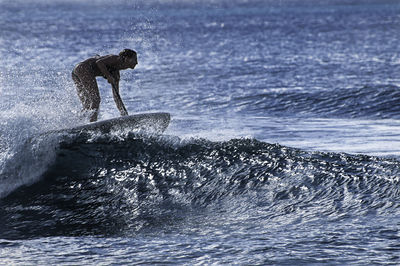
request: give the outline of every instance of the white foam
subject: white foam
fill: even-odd
[[[44,87],[46,80],[34,80],[28,81],[31,75],[25,76],[21,75],[20,78],[14,77],[14,86],[3,87],[3,94],[0,103],[0,197],[3,197],[21,185],[29,184],[38,180],[47,169],[55,157],[55,149],[58,143],[56,136],[38,137],[31,138],[42,132],[54,129],[66,128],[83,122],[79,114],[80,104],[75,94],[75,90],[70,82],[64,82],[62,77],[54,77],[54,79],[58,79],[58,83],[54,83],[51,89]],[[23,84],[30,84],[30,87]]]
[[[36,182],[48,168],[49,165],[54,161],[56,153],[56,147],[58,144],[57,138],[55,135],[51,137],[47,136],[46,138],[40,137],[27,140],[23,143],[15,146],[14,147],[2,152],[0,159],[1,160],[0,169],[0,198],[4,197],[17,188],[23,185],[27,185]]]

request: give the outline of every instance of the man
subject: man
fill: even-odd
[[[97,121],[100,103],[100,94],[97,83],[96,77],[101,76],[109,81],[112,87],[113,97],[118,109],[122,116],[128,115],[127,111],[121,98],[119,92],[119,84],[120,76],[119,71],[124,70],[129,68],[134,69],[137,64],[137,53],[134,51],[129,49],[125,49],[117,55],[96,56],[88,59],[78,64],[72,72],[72,78],[77,88],[77,92],[84,110],[90,112],[90,122]]]

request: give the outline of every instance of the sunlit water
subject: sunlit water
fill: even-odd
[[[395,1],[240,1],[103,1],[20,1],[0,3],[0,212],[0,264],[124,264],[128,263],[231,264],[343,264],[400,263],[399,225],[400,127],[400,61],[398,41],[400,37],[400,5]],[[65,128],[86,123],[70,75],[75,64],[95,54],[117,53],[124,48],[136,49],[140,65],[135,70],[121,72],[121,95],[130,113],[165,111],[173,115],[170,126],[163,136],[115,132],[105,135],[36,135],[49,130]],[[100,120],[118,116],[109,85],[98,78],[102,98]]]

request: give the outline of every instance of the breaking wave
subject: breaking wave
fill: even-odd
[[[313,152],[308,152],[279,145],[261,142],[254,139],[236,139],[220,142],[214,142],[203,139],[184,140],[169,136],[150,136],[135,134],[124,136],[91,136],[86,134],[64,136],[55,151],[54,159],[47,168],[40,181],[19,188],[0,200],[0,214],[3,218],[0,227],[0,238],[25,238],[45,236],[70,235],[119,235],[130,234],[178,223],[201,213],[242,213],[249,210],[260,219],[272,219],[278,215],[294,214],[298,218],[309,220],[322,215],[331,219],[344,216],[375,214],[399,214],[399,190],[400,164],[397,160],[359,155]]]

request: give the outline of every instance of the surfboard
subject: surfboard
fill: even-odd
[[[72,134],[92,132],[100,132],[106,134],[112,131],[137,131],[141,130],[150,132],[155,133],[161,133],[165,131],[168,126],[170,122],[170,113],[147,113],[124,116],[119,117],[91,123],[75,127],[45,132],[42,134],[57,133],[61,133]]]

